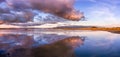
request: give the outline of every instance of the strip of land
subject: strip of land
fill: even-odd
[[[64,30],[90,30],[97,31],[95,30],[108,31],[120,31],[120,27],[104,27],[90,26],[60,26],[56,27],[48,26],[49,27],[45,26],[27,26],[29,25],[23,26],[11,25],[7,25],[3,24],[5,25],[0,25],[0,30],[4,30],[17,29],[21,29],[19,30],[23,29],[27,30],[32,29],[52,29],[52,30],[56,29],[57,31],[57,29]]]
[[[46,29],[53,29],[57,30],[55,29],[64,30],[91,30],[95,31],[99,30],[104,31],[120,31],[120,27],[116,27],[118,28],[43,28]],[[4,30],[15,29],[27,29],[25,30],[29,29],[27,30],[32,29],[44,29],[42,28],[0,28],[0,30]]]
[[[69,30],[91,30],[96,31],[96,30],[109,31],[120,31],[120,27],[107,28],[101,27],[96,27],[84,28],[68,28],[64,27],[66,28],[62,28],[58,27],[60,28],[53,28],[56,29]]]

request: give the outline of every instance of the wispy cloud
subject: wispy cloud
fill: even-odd
[[[112,0],[106,0],[104,1],[104,0],[94,0],[95,5],[91,6],[91,7],[88,7],[86,15],[87,14],[87,18],[90,18],[88,19],[88,22],[89,20],[92,20],[97,22],[104,22],[105,24],[116,24],[116,23],[119,23],[120,21],[118,17],[119,16],[116,12],[118,12],[118,5],[117,6],[118,2],[115,2],[119,0],[116,0],[114,2]],[[93,2],[92,0],[91,2]],[[90,0],[89,0],[90,1]],[[115,11],[116,11],[116,12]]]

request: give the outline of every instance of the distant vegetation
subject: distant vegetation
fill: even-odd
[[[97,30],[110,31],[120,31],[120,27],[114,27],[110,28],[102,27],[74,27],[76,28],[72,27],[74,28],[70,27],[71,28],[67,27],[59,27],[54,29],[58,29],[71,30]]]

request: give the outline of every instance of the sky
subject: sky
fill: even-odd
[[[45,2],[40,2],[44,0],[1,0],[0,1],[0,23],[11,22],[9,23],[18,22],[27,22],[33,20],[34,22],[38,22],[42,20],[42,18],[39,18],[39,14],[41,16],[52,15],[54,15],[65,18],[69,18],[67,19],[70,20],[77,20],[77,21],[67,21],[63,20],[64,22],[64,24],[68,24],[85,25],[100,25],[104,26],[102,25],[116,26],[120,26],[120,18],[119,20],[120,16],[120,0],[76,0],[74,4],[74,0],[45,0],[43,1]],[[83,12],[85,17],[86,21],[81,21],[81,20],[79,21],[78,22],[77,18],[82,18],[83,14],[81,13],[80,12]],[[77,10],[81,11],[79,12]],[[50,18],[46,19],[49,20],[49,19]],[[68,19],[70,18],[72,18],[72,19]],[[52,3],[55,2],[54,4]],[[37,6],[40,5],[42,6]],[[72,17],[67,17],[70,16]],[[63,19],[58,19],[61,20]],[[39,4],[36,4],[37,3]],[[75,16],[77,17],[74,17]],[[41,20],[38,20],[39,19]]]
[[[115,26],[115,27],[118,26],[120,27],[120,10],[119,12],[120,8],[120,0],[76,0],[75,4],[74,2],[74,7],[75,9],[80,11],[83,12],[86,19],[86,21],[80,21],[82,20],[78,21],[69,22],[67,21],[68,24],[85,25],[89,25],[102,26],[112,27]]]
[[[94,23],[109,24],[119,24],[120,22],[120,18],[119,20],[120,16],[120,10],[119,12],[120,8],[120,0],[76,0],[76,2],[74,6],[75,6],[75,8],[83,12],[84,12],[84,14],[88,22],[89,21],[90,23]]]

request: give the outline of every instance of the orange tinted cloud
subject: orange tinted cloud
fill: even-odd
[[[14,8],[19,9],[34,9],[42,11],[48,13],[50,13],[57,16],[70,20],[75,20],[73,21],[77,20],[81,20],[79,19],[83,18],[83,14],[75,9],[74,8],[73,6],[75,2],[75,0],[7,0],[8,5]]]

